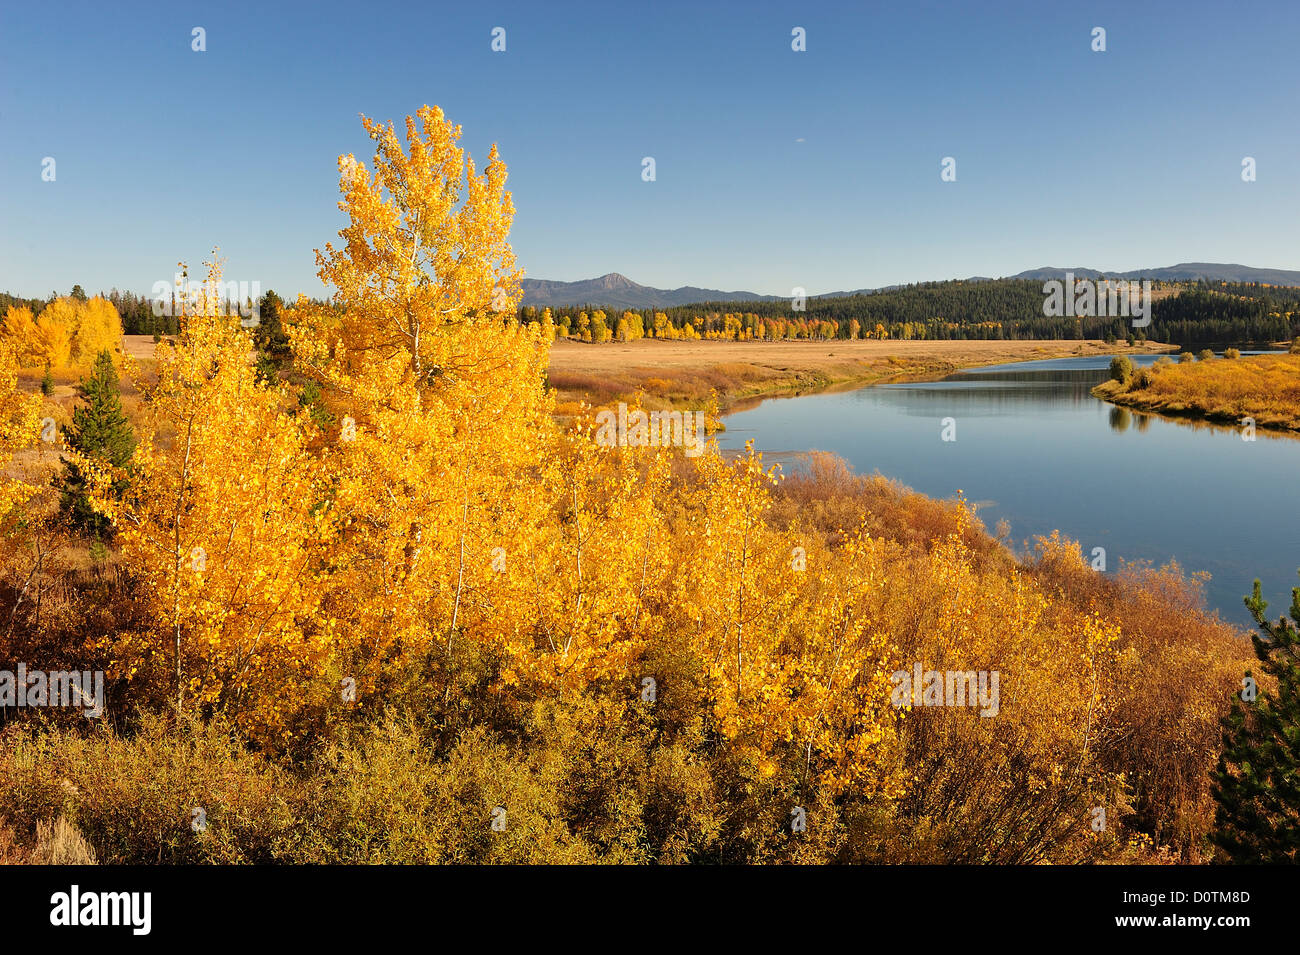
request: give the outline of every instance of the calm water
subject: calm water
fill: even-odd
[[[877,471],[930,496],[951,497],[960,487],[990,530],[1004,517],[1016,543],[1057,530],[1079,541],[1088,557],[1094,547],[1105,547],[1108,572],[1124,560],[1151,560],[1156,566],[1175,558],[1188,571],[1209,571],[1208,602],[1230,620],[1252,625],[1241,599],[1259,576],[1273,618],[1289,609],[1290,588],[1300,583],[1300,440],[1260,432],[1254,442],[1243,441],[1238,431],[1129,412],[1092,398],[1088,391],[1107,377],[1108,357],[1086,357],[1010,364],[963,371],[941,381],[873,386],[851,391],[772,400],[728,416],[723,448],[742,448],[749,438],[766,454],[824,449],[845,458],[859,474]],[[956,420],[956,441],[941,441],[942,418]],[[1141,365],[1155,361],[1152,356],[1134,360]]]

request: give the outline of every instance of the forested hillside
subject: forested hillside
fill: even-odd
[[[641,337],[768,340],[812,339],[993,340],[1120,339],[1152,340],[1187,346],[1263,346],[1300,335],[1300,288],[1244,283],[1153,283],[1151,325],[1135,328],[1126,317],[1044,315],[1044,283],[1036,279],[993,280],[932,282],[848,297],[807,299],[802,310],[795,310],[790,299],[743,302],[710,302],[659,309],[621,309],[597,303],[583,308],[517,308],[518,321],[546,326],[548,313],[555,335],[595,342],[636,339]],[[149,297],[115,289],[101,295],[117,307],[126,334],[176,334],[178,321],[173,315],[157,315]],[[0,310],[6,303],[28,307],[38,316],[49,301],[0,295]]]
[[[1094,316],[1051,317],[1044,314],[1045,291],[1041,280],[1004,279],[996,280],[935,282],[840,298],[809,298],[800,312],[793,309],[791,301],[709,302],[660,310],[544,309],[527,306],[518,311],[521,322],[547,324],[547,315],[559,334],[595,342],[649,337],[725,339],[1069,339],[1146,339],[1182,345],[1262,345],[1292,338],[1300,331],[1300,288],[1224,283],[1153,284],[1151,325],[1134,328],[1129,318]]]

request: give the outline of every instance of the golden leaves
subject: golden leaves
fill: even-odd
[[[47,365],[56,368],[89,365],[102,350],[107,349],[116,356],[120,353],[123,330],[120,318],[114,305],[100,296],[85,301],[64,297],[54,299],[34,318],[30,309],[11,305],[0,324],[0,340],[8,343],[21,367],[39,367]]]

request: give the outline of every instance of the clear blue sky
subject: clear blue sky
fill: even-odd
[[[1123,269],[1205,260],[1300,269],[1300,4],[1292,0],[1220,3],[639,3],[142,3],[4,3],[0,8],[0,289],[26,295],[114,286],[146,292],[183,258],[196,265],[215,243],[227,259],[227,278],[253,280],[287,294],[323,294],[311,254],[338,231],[336,156],[370,157],[357,114],[397,120],[426,103],[441,105],[465,130],[464,144],[477,159],[499,142],[517,207],[512,244],[529,277],[574,280],[615,271],[654,287],[692,285],[783,294],[798,284],[815,293],[927,279],[1009,274],[1041,264]],[[1092,27],[1107,28],[1107,53],[1090,51]],[[793,26],[807,28],[807,53],[791,52]],[[1258,182],[1241,182],[1242,157],[1257,159]],[[957,182],[939,181],[944,156],[957,158]],[[490,31],[507,28],[507,52],[492,53]],[[641,180],[641,157],[656,158],[657,181]],[[206,53],[190,51],[194,26],[206,28]],[[45,156],[57,159],[57,181],[40,180]]]

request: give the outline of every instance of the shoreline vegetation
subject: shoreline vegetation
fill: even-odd
[[[556,339],[551,345],[546,385],[556,390],[556,415],[564,419],[579,414],[581,403],[596,408],[639,401],[645,409],[705,409],[716,396],[718,416],[744,409],[769,398],[788,397],[904,381],[937,380],[964,369],[1000,364],[1083,356],[1160,354],[1174,351],[1177,346],[1138,340],[1134,345],[1100,340],[837,340],[788,342],[643,339],[630,342],[587,343],[571,339]],[[150,335],[124,335],[123,353],[139,362],[145,375],[151,374],[156,344]],[[36,380],[35,368],[21,375],[28,384]]]
[[[645,408],[690,407],[706,403],[716,391],[719,412],[725,414],[757,400],[897,381],[938,379],[966,368],[1006,363],[1091,355],[1163,353],[1175,347],[1143,341],[1130,346],[1097,340],[855,340],[783,342],[677,341],[642,339],[634,342],[595,344],[558,340],[552,345],[548,384],[557,390],[557,415],[577,413],[579,401],[595,406],[634,401],[640,393]]]
[[[1115,405],[1182,419],[1192,419],[1240,428],[1250,418],[1256,428],[1278,433],[1300,434],[1300,353],[1269,355],[1240,356],[1231,348],[1218,358],[1203,352],[1198,359],[1159,360],[1149,368],[1135,369],[1118,360],[1112,363],[1112,378],[1093,388],[1092,395]]]

